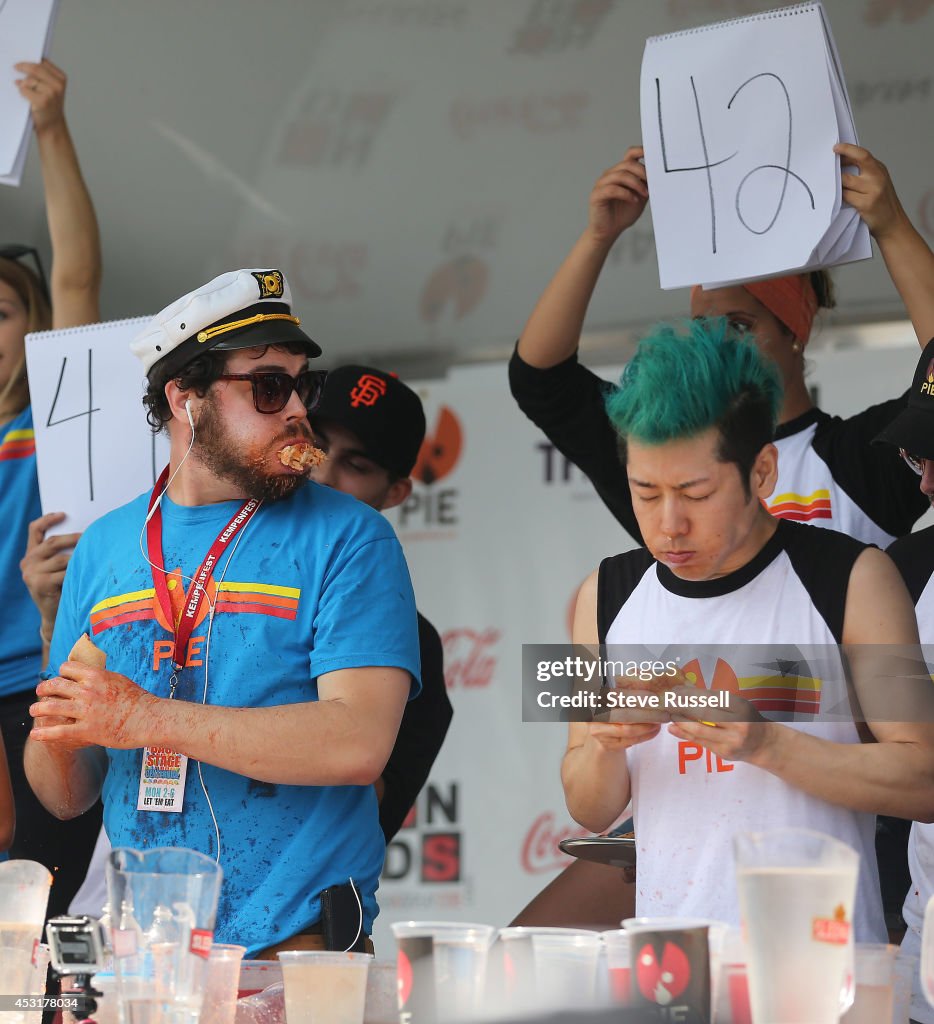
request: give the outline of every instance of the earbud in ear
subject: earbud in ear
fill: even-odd
[[[190,426],[194,431],[194,426],[192,414],[191,409],[191,402],[188,398],[185,403],[185,408],[188,420]]]

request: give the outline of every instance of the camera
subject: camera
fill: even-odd
[[[95,997],[103,994],[91,985],[92,975],[103,970],[105,958],[103,930],[99,921],[88,916],[61,916],[47,921],[47,935],[52,969],[59,978],[68,975],[74,976],[71,989],[61,992],[63,996],[78,996],[78,1007],[72,1010],[73,1016],[80,1021],[85,1020],[97,1011],[98,1005]]]
[[[50,919],[47,924],[47,934],[51,955],[51,965],[58,975],[91,975],[104,969],[104,941],[100,922],[88,916],[69,917],[69,915]]]

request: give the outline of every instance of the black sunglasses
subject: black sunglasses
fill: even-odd
[[[309,412],[313,411],[320,400],[327,374],[325,370],[304,370],[295,377],[284,372],[274,371],[263,371],[241,374],[221,374],[218,379],[227,380],[249,381],[251,383],[254,406],[258,413],[271,414],[280,412],[288,403],[294,390]]]
[[[39,254],[35,248],[17,244],[0,245],[0,257],[16,262],[23,262],[31,259],[33,266],[29,268],[34,271],[39,281],[41,291],[47,302],[51,302],[48,284]]]

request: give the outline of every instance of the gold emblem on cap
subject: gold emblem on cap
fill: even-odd
[[[259,285],[260,299],[275,298],[282,298],[284,294],[284,279],[282,273],[277,270],[268,270],[260,272],[252,272],[252,275]]]

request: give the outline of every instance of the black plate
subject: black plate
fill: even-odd
[[[635,838],[624,836],[596,836],[566,839],[559,842],[559,847],[564,853],[577,858],[617,868],[625,868],[635,866],[636,862]]]

